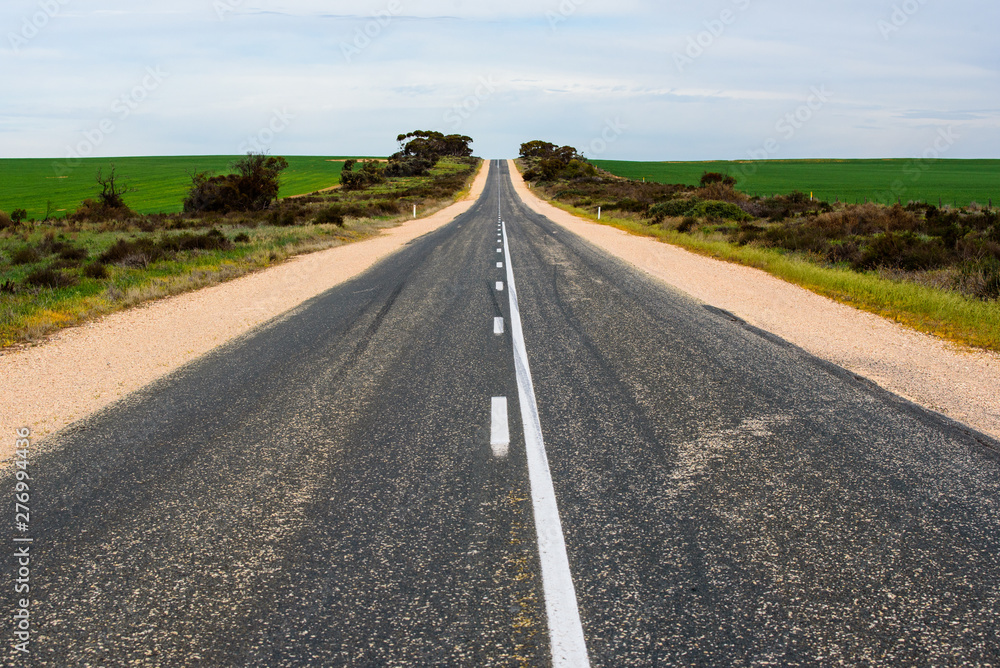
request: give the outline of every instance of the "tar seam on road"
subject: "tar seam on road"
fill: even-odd
[[[523,334],[506,226],[502,223],[504,241],[507,279],[511,312],[510,317],[518,388],[540,561],[553,665],[557,668],[589,668],[589,660],[553,484],[547,458]]]

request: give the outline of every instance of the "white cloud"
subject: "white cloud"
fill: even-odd
[[[740,157],[774,132],[775,123],[806,100],[812,86],[827,86],[835,94],[779,156],[907,156],[922,150],[929,126],[957,124],[963,129],[954,157],[996,157],[1000,149],[995,93],[1000,82],[993,36],[987,28],[1000,18],[999,6],[956,0],[944,7],[929,3],[886,41],[877,23],[892,12],[892,3],[852,0],[808,6],[789,0],[721,0],[710,5],[675,2],[585,0],[425,1],[360,0],[355,2],[251,0],[153,0],[138,5],[130,0],[70,1],[15,52],[9,39],[38,11],[37,1],[11,0],[0,7],[0,63],[0,143],[6,156],[60,156],[66,147],[110,113],[112,104],[141,81],[146,67],[161,66],[170,74],[99,149],[132,153],[232,153],[234,142],[257,130],[275,109],[293,109],[297,119],[275,140],[274,149],[294,153],[375,153],[393,151],[396,133],[419,127],[460,130],[475,137],[477,153],[496,158],[513,153],[521,141],[538,138],[586,147],[609,119],[626,118],[629,129],[601,157],[685,159]],[[673,58],[727,9],[735,9],[736,20],[712,38],[692,64],[679,71]],[[350,59],[343,52],[367,27],[369,38]],[[390,13],[393,20],[371,27],[379,11]],[[484,77],[494,90],[479,94]],[[219,15],[218,1],[233,9]]]

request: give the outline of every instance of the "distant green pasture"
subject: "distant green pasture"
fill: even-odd
[[[140,213],[172,213],[181,211],[183,200],[190,187],[192,174],[198,172],[228,173],[230,164],[240,156],[173,156],[167,157],[84,158],[71,165],[61,159],[0,159],[0,209],[9,213],[15,209],[25,208],[29,218],[43,219],[49,206],[53,216],[60,217],[75,210],[84,199],[94,197],[97,188],[95,178],[98,168],[107,174],[113,162],[118,174],[136,190],[124,198],[131,208]],[[327,157],[285,156],[290,166],[282,175],[280,197],[303,194],[338,185],[344,158]]]
[[[765,196],[788,193],[797,190],[830,202],[838,201],[851,203],[867,201],[886,203],[922,201],[937,205],[965,206],[973,202],[986,206],[992,198],[993,206],[1000,206],[1000,160],[934,160],[888,159],[884,160],[794,160],[671,162],[636,162],[593,160],[595,165],[616,175],[637,180],[646,179],[663,183],[681,183],[696,185],[704,172],[720,172],[737,177],[737,189],[749,194]]]

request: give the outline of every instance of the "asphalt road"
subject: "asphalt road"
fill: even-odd
[[[645,276],[530,211],[516,199],[503,163],[495,163],[486,191],[473,210],[352,280],[50,439],[31,461],[31,656],[7,652],[9,665],[316,666],[546,666],[572,655],[575,619],[592,666],[1000,665],[1000,445],[906,402]],[[549,470],[529,469],[535,425],[523,418],[535,406]],[[543,474],[550,474],[557,525],[545,521]],[[13,611],[15,559],[9,558],[7,600]],[[555,597],[566,619],[550,625]],[[510,273],[515,277],[518,311],[512,311]],[[516,357],[520,331],[529,368]],[[14,490],[13,471],[5,472],[1,489]],[[508,399],[504,417],[493,413],[498,398]],[[562,565],[571,588],[557,587]],[[534,396],[523,396],[528,373]]]

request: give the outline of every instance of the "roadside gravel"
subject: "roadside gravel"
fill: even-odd
[[[387,230],[376,238],[294,258],[277,266],[195,292],[164,299],[60,332],[36,347],[0,352],[0,463],[9,462],[13,454],[16,428],[29,427],[37,440],[93,413],[191,361],[362,272],[412,240],[440,228],[470,208],[485,188],[490,163],[485,160],[467,198],[426,218],[409,222]]]
[[[723,310],[814,355],[873,382],[884,389],[1000,440],[1000,354],[964,349],[868,313],[851,308],[771,276],[764,271],[701,256],[650,238],[635,236],[618,229],[578,218],[538,198],[528,188],[511,160],[510,170],[516,191],[531,209],[649,274],[707,304]]]

